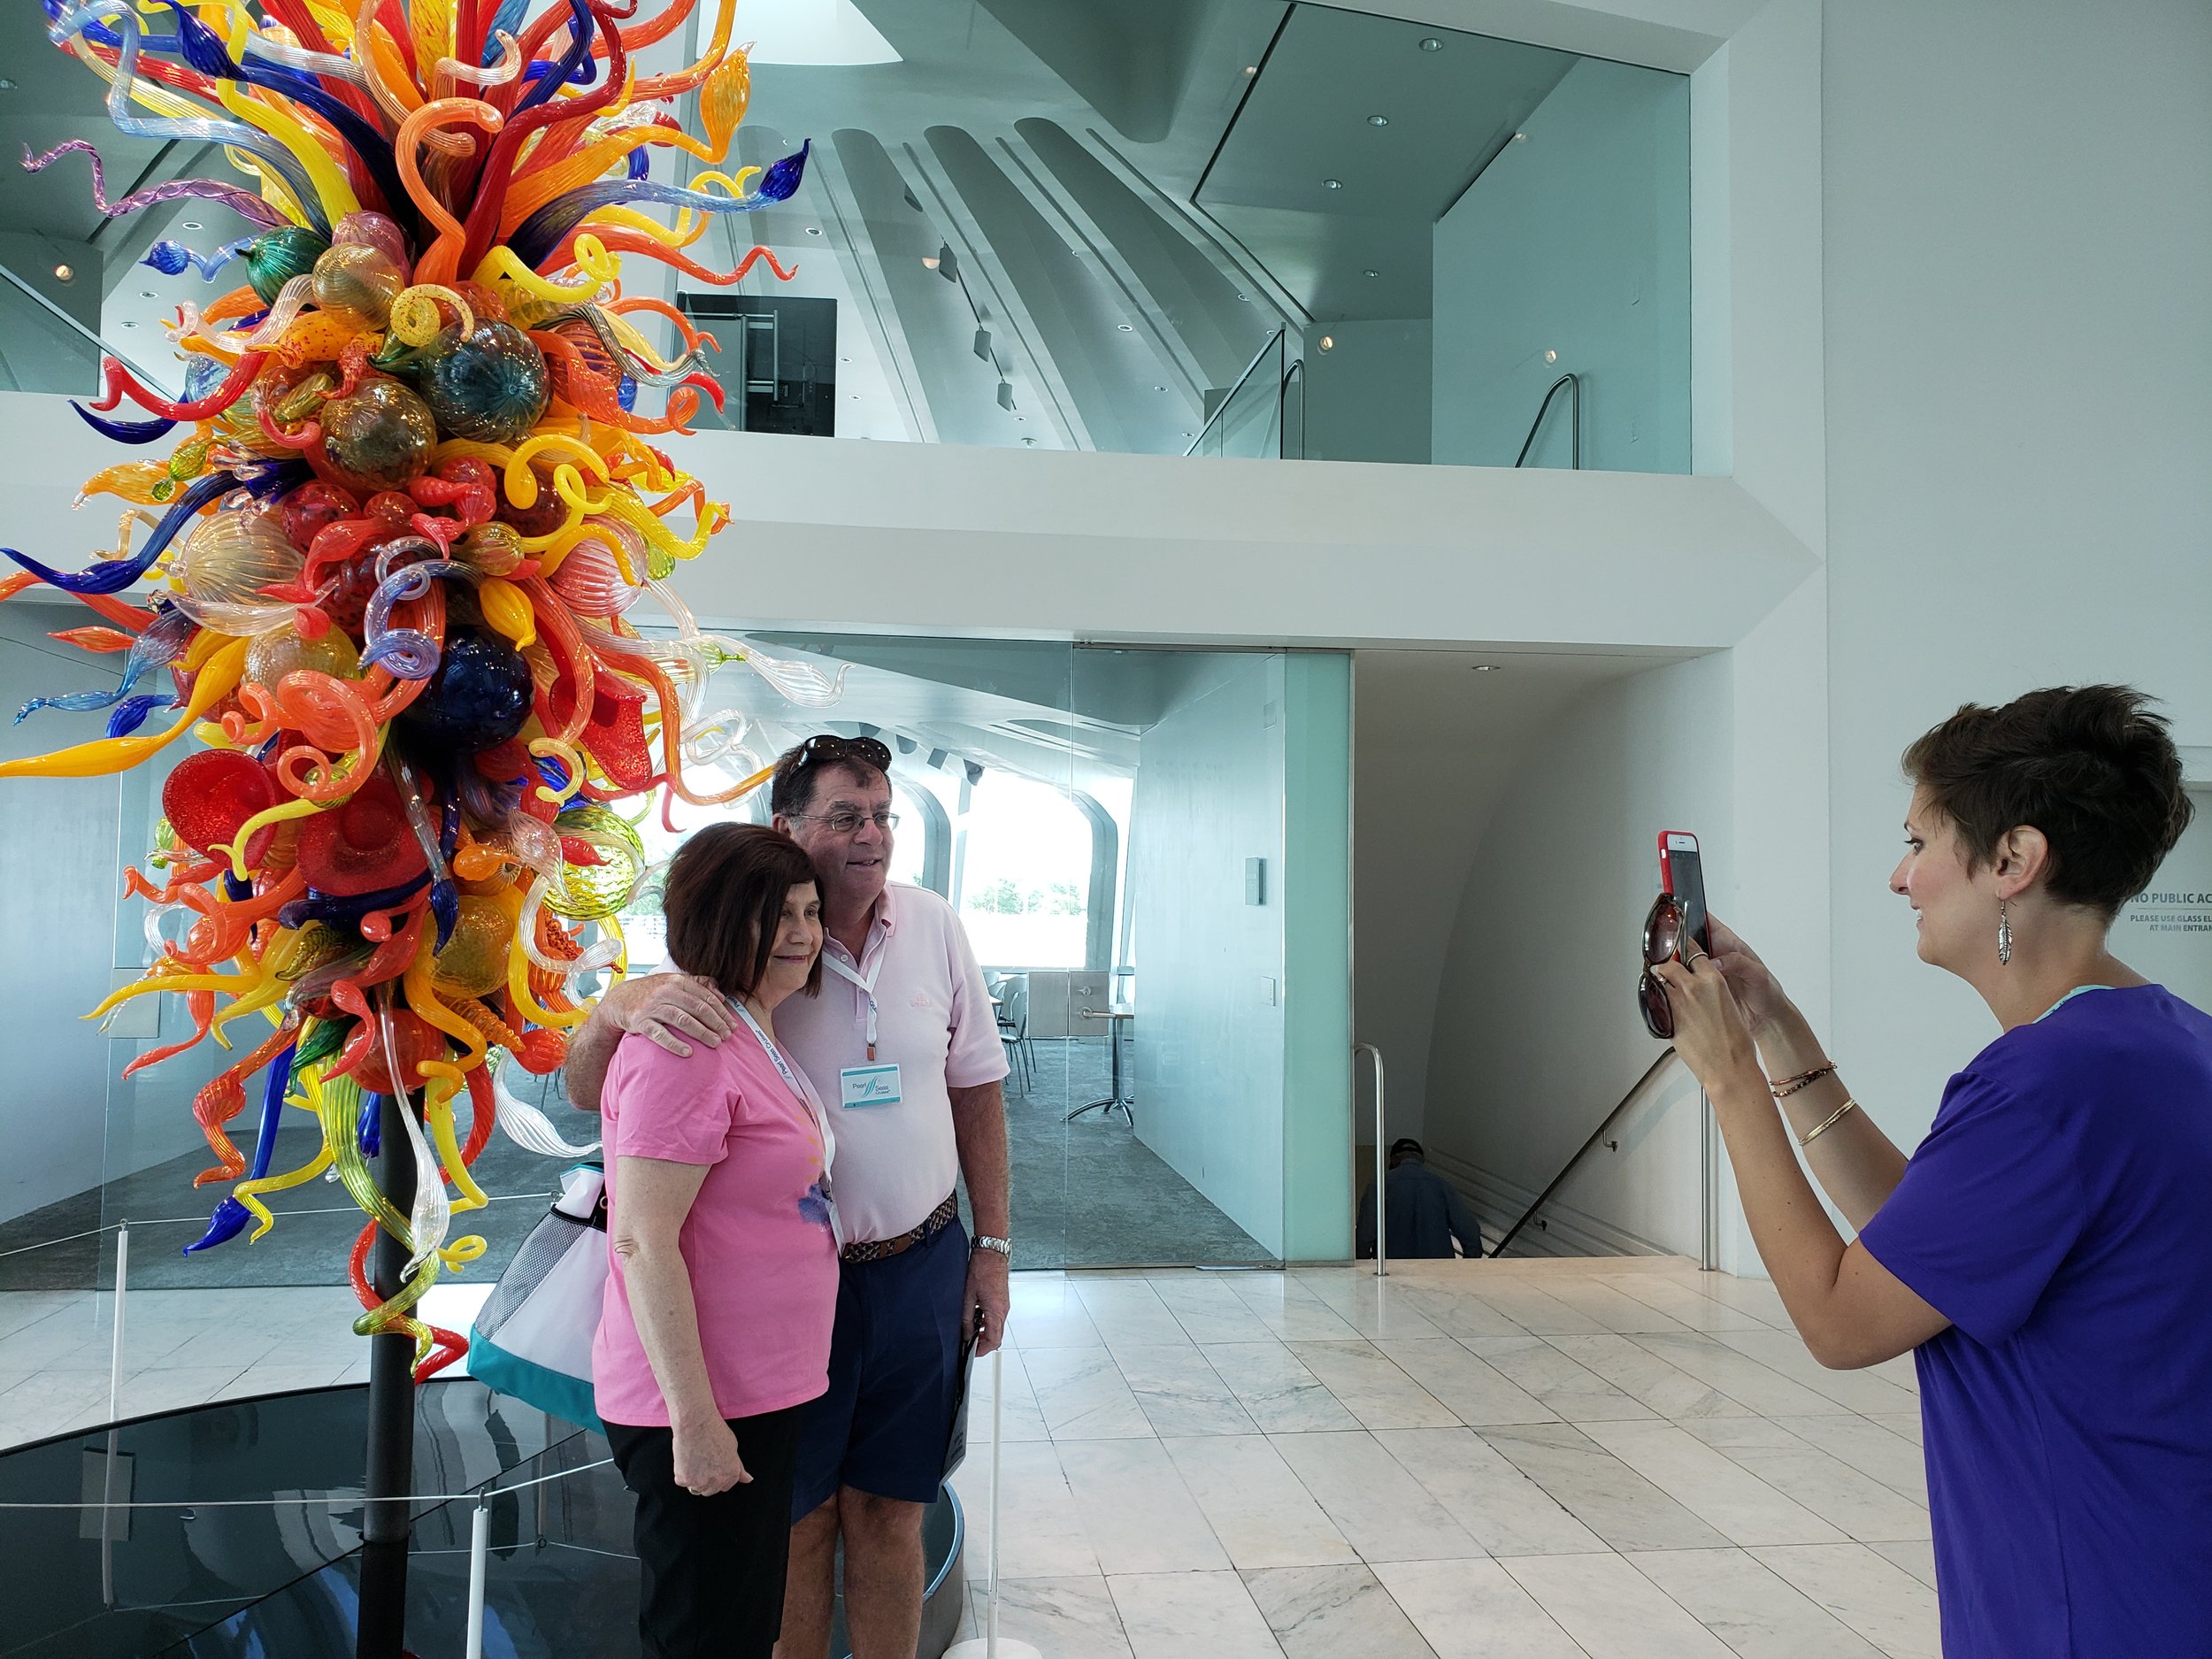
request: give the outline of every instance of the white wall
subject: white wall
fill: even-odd
[[[1279,987],[1283,972],[1283,664],[1280,657],[1253,655],[1221,684],[1170,712],[1143,734],[1133,796],[1128,873],[1134,906],[1135,957],[1145,1014],[1140,1040],[1133,1049],[1137,1136],[1273,1255],[1283,1250],[1284,1024]],[[1266,859],[1264,904],[1246,902],[1245,860]]]
[[[1542,1189],[1663,1052],[1634,1010],[1638,925],[1657,887],[1655,834],[1662,829],[1691,829],[1704,841],[1709,892],[1729,891],[1732,695],[1728,658],[1718,654],[1609,681],[1580,696],[1540,739],[1491,818],[1474,858],[1442,968],[1427,1076],[1426,1139],[1434,1165],[1463,1186],[1492,1222]],[[1671,1080],[1623,1122],[1618,1152],[1598,1152],[1560,1194],[1559,1205],[1617,1248],[1641,1244],[1694,1255],[1700,1248],[1697,1094]]]
[[[1432,455],[1437,463],[1513,466],[1548,388],[1570,371],[1582,377],[1584,467],[1617,471],[1682,472],[1690,468],[1689,82],[1682,76],[1588,58],[1574,65],[1484,173],[1436,224],[1433,239],[1434,339]],[[1570,392],[1562,390],[1529,454],[1530,465],[1563,467],[1571,462]]]
[[[1906,798],[1899,751],[1962,701],[2000,701],[2039,685],[2123,680],[2164,697],[2184,744],[2212,742],[2212,10],[2198,0],[2136,0],[2092,8],[2019,0],[1931,7],[1904,0],[1855,0],[1826,7],[1824,42],[1829,637],[1835,1048],[1858,1097],[1900,1144],[1913,1145],[1931,1121],[1943,1080],[1996,1033],[1989,1015],[1962,983],[1916,964],[1906,907],[1885,892]]]

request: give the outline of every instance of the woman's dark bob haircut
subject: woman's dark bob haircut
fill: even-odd
[[[2034,690],[2000,708],[1968,704],[1913,743],[1902,757],[1905,772],[1926,792],[1928,803],[1956,827],[1971,870],[1988,863],[2005,833],[2024,825],[2041,831],[2051,850],[2047,889],[2057,900],[2098,910],[2108,918],[2145,889],[2193,817],[2179,757],[2164,718],[2148,710],[2152,699],[2129,687],[2098,685]]]
[[[816,882],[810,856],[783,833],[764,826],[721,823],[695,833],[678,851],[669,865],[664,897],[669,959],[681,971],[710,979],[728,996],[749,995],[765,973],[772,956],[787,895],[792,887]],[[804,987],[808,995],[818,994],[822,972],[818,953]]]

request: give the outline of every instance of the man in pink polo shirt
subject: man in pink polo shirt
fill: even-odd
[[[924,1581],[921,1517],[938,1490],[963,1379],[964,1341],[972,1334],[979,1355],[999,1345],[1008,1307],[1009,1163],[1001,1082],[1008,1071],[987,992],[957,916],[935,892],[887,880],[895,831],[887,747],[873,740],[818,735],[783,755],[770,787],[774,821],[810,853],[819,878],[825,929],[821,996],[788,999],[778,1011],[778,1035],[833,1112],[838,1147],[834,1201],[845,1239],[827,1390],[802,1422],[780,1659],[823,1659],[827,1653],[836,1546],[843,1539],[847,1622],[856,1659],[911,1659],[918,1644]],[[577,1105],[594,1109],[608,1057],[625,1032],[638,1033],[680,1055],[695,1041],[717,1046],[733,1024],[724,1001],[701,982],[672,972],[612,988],[570,1046],[566,1087]],[[959,1222],[953,1189],[964,1178],[976,1230],[972,1243]]]

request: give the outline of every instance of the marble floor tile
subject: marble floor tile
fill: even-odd
[[[1537,1425],[1479,1431],[1480,1438],[1537,1484],[1614,1550],[1715,1548],[1730,1540],[1666,1493],[1612,1455],[1575,1425]]]
[[[1918,1409],[1908,1412],[1862,1414],[1865,1418],[1918,1447],[1924,1445],[1924,1417]]]
[[[1526,1334],[1523,1327],[1466,1288],[1416,1282],[1394,1286],[1394,1300],[1404,1303],[1432,1323],[1440,1334],[1455,1338]]]
[[[1862,1542],[1922,1540],[1931,1535],[1930,1514],[1924,1504],[1907,1497],[1814,1446],[1793,1448],[1727,1448],[1724,1454],[1763,1481]]]
[[[1541,1487],[1468,1428],[1376,1432],[1374,1437],[1482,1548],[1492,1555],[1566,1554],[1604,1550],[1608,1546]]]
[[[1459,1341],[1448,1338],[1414,1340],[1386,1340],[1375,1345],[1392,1361],[1471,1427],[1556,1421],[1557,1415]]]
[[[1201,1349],[1258,1427],[1266,1432],[1320,1431],[1357,1428],[1357,1421],[1281,1342],[1202,1344]]]
[[[1596,1333],[1608,1328],[1586,1313],[1575,1310],[1536,1285],[1520,1279],[1485,1278],[1474,1289],[1479,1299],[1532,1335]]]
[[[1770,1328],[1760,1318],[1705,1294],[1701,1289],[1661,1275],[1624,1273],[1602,1275],[1597,1281],[1661,1311],[1688,1329],[1709,1333],[1724,1330]]]
[[[1756,1548],[1750,1553],[1861,1636],[1895,1659],[1939,1659],[1940,1643],[1935,1591],[1910,1572],[1863,1544]]]
[[[1083,1275],[1073,1276],[1071,1280],[1094,1326],[1109,1348],[1127,1345],[1153,1346],[1189,1343],[1191,1337],[1146,1279]]]
[[[90,1293],[69,1291],[0,1292],[0,1347],[17,1333],[55,1316],[73,1310],[81,1310],[89,1309]]]
[[[1134,1659],[1279,1659],[1282,1650],[1238,1574],[1231,1571],[1109,1576],[1108,1582]]]
[[[1010,1275],[1011,1301],[1007,1327],[1008,1343],[1024,1350],[1049,1348],[1096,1348],[1103,1343],[1076,1289],[1058,1273],[1020,1272]]]
[[[1563,1419],[1572,1421],[1648,1419],[1658,1416],[1652,1409],[1634,1400],[1571,1358],[1546,1338],[1532,1336],[1461,1339],[1461,1343]]]
[[[1009,1347],[1002,1349],[997,1358],[1001,1366],[1005,1394],[1002,1414],[1002,1435],[1006,1441],[1048,1440],[1051,1435],[1029,1379],[1026,1363],[1020,1351]],[[976,1363],[972,1371],[970,1423],[972,1434],[979,1439],[988,1434],[994,1387],[994,1366],[991,1358]]]
[[[999,1600],[999,1631],[1002,1637],[1025,1641],[1053,1659],[1131,1659],[1130,1647],[1104,1577],[1009,1578],[1002,1578]],[[980,1582],[971,1582],[970,1599],[974,1635],[982,1636],[987,1610],[987,1594]]]
[[[1620,1555],[1578,1555],[1514,1558],[1499,1563],[1593,1659],[1729,1659],[1729,1647]]]
[[[1156,1294],[1176,1317],[1193,1343],[1273,1341],[1275,1334],[1225,1282],[1225,1276],[1184,1273],[1171,1279],[1161,1275],[1150,1280]]]
[[[1780,1297],[1769,1280],[1734,1277],[1722,1272],[1701,1276],[1710,1283],[1701,1283],[1701,1289],[1711,1298],[1755,1317],[1771,1328],[1786,1331],[1794,1329]]]
[[[1308,1288],[1283,1272],[1241,1275],[1231,1281],[1231,1287],[1249,1310],[1279,1340],[1357,1340],[1360,1333]]]
[[[1106,1574],[1223,1570],[1232,1563],[1159,1441],[1148,1440],[1058,1441],[1060,1464],[1095,1557]]]
[[[1347,1540],[1369,1562],[1448,1558],[1486,1554],[1481,1546],[1459,1527],[1411,1474],[1365,1432],[1271,1434],[1271,1442]]]
[[[999,1558],[1002,1579],[1094,1576],[1101,1571],[1054,1445],[1048,1441],[1005,1444],[1001,1497]],[[987,1443],[975,1447],[952,1478],[969,1528],[967,1547],[971,1562],[987,1562],[991,1531],[989,1509],[990,1448]]]
[[[1717,1333],[1716,1340],[1854,1412],[1898,1413],[1917,1409],[1917,1394],[1869,1370],[1831,1370],[1814,1359],[1794,1332],[1737,1332]]]
[[[1749,1416],[1748,1409],[1701,1379],[1686,1372],[1627,1336],[1604,1334],[1556,1336],[1545,1339],[1570,1357],[1669,1420],[1728,1416]]]
[[[1367,1341],[1290,1342],[1288,1348],[1367,1429],[1450,1426],[1459,1423],[1455,1415]]]
[[[1586,1659],[1585,1653],[1497,1561],[1471,1560],[1377,1563],[1372,1571],[1440,1659]]]
[[[1883,1659],[1878,1651],[1752,1556],[1732,1550],[1637,1553],[1625,1559],[1742,1659]]]
[[[1054,1438],[1083,1439],[1149,1437],[1154,1431],[1109,1351],[1104,1347],[1024,1349],[1024,1366],[1043,1418]]]
[[[237,1365],[162,1366],[147,1369],[125,1379],[121,1391],[120,1417],[127,1418],[205,1403],[214,1398],[244,1370]]]
[[[1724,1333],[1710,1336],[1686,1333],[1640,1334],[1629,1339],[1678,1368],[1717,1389],[1750,1410],[1770,1417],[1825,1414],[1848,1409],[1830,1396],[1809,1388],[1726,1344],[1724,1339],[1748,1333]]]
[[[1233,1564],[1240,1569],[1350,1563],[1359,1557],[1271,1443],[1263,1436],[1171,1438],[1162,1441],[1180,1478]]]
[[[244,1370],[209,1397],[212,1399],[240,1399],[335,1386],[345,1366],[323,1363],[301,1365],[264,1363]]]
[[[1379,1281],[1368,1273],[1349,1274],[1333,1268],[1318,1273],[1301,1272],[1298,1279],[1364,1338],[1428,1339],[1447,1334],[1417,1309],[1409,1294],[1402,1293],[1391,1278]]]
[[[1580,1425],[1590,1438],[1738,1546],[1839,1542],[1847,1533],[1767,1483],[1738,1462],[1672,1425],[1597,1423]],[[1746,1451],[1742,1455],[1787,1455]]]
[[[1288,1659],[1434,1659],[1433,1652],[1368,1567],[1354,1566],[1278,1568],[1244,1573],[1246,1586]]]
[[[1678,1425],[1710,1447],[1725,1451],[1751,1448],[1802,1449],[1808,1443],[1772,1419],[1750,1415],[1743,1416],[1680,1419]],[[1801,1423],[1826,1420],[1801,1418],[1792,1420]]]
[[[1594,1320],[1605,1330],[1622,1334],[1692,1329],[1644,1299],[1632,1296],[1594,1276],[1578,1279],[1559,1279],[1546,1282],[1544,1291],[1570,1309]]]
[[[1886,1540],[1871,1543],[1869,1547],[1886,1559],[1901,1567],[1932,1589],[1937,1582],[1932,1540]]]
[[[1187,1342],[1178,1345],[1116,1347],[1110,1351],[1156,1435],[1249,1435],[1258,1431],[1231,1390],[1196,1346]]]

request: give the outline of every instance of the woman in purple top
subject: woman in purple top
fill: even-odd
[[[1890,884],[1917,912],[1919,956],[1972,984],[2004,1029],[1948,1086],[1930,1133],[1909,1159],[1858,1110],[1804,1020],[1752,950],[1716,923],[1712,955],[1662,965],[1683,1057],[1705,1086],[1723,1129],[1755,1245],[1796,1327],[1822,1364],[1855,1369],[1916,1349],[1945,1654],[1951,1659],[2183,1659],[2212,1656],[2212,1019],[2112,956],[2105,936],[2119,907],[2146,887],[2191,818],[2176,748],[2141,695],[2120,687],[2039,690],[1999,709],[1968,705],[1911,746],[1908,849]],[[1793,1134],[1823,1187],[1860,1235],[1847,1247],[1817,1202],[1793,1151]]]

